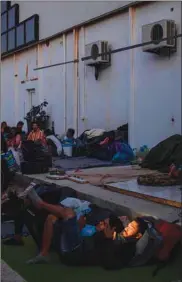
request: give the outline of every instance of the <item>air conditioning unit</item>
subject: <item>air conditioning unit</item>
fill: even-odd
[[[176,25],[174,21],[172,20],[163,20],[150,24],[142,26],[142,41],[143,43],[147,42],[154,41],[154,43],[147,45],[143,46],[143,50],[144,52],[148,52],[157,53],[159,50],[164,49],[174,50],[176,47],[176,38],[170,38],[171,37],[175,36],[176,34]],[[165,38],[169,38],[169,39],[160,42],[160,40],[165,39]]]
[[[106,64],[110,62],[110,54],[103,54],[102,53],[108,52],[109,51],[108,42],[106,41],[99,41],[92,43],[85,46],[85,57],[91,57],[90,59],[86,60],[85,59],[85,64],[88,65],[94,65],[92,66],[99,64]],[[101,56],[98,55],[101,54],[102,54]]]

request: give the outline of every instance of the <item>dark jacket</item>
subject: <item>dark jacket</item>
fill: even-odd
[[[101,232],[96,234],[92,237],[88,237],[84,239],[82,246],[75,251],[68,253],[63,256],[60,256],[62,263],[71,266],[100,266],[107,270],[115,270],[120,269],[125,266],[128,265],[131,260],[135,254],[136,241],[114,241],[110,239],[106,239]]]
[[[4,137],[2,133],[1,134],[1,152],[6,153],[7,151],[7,145]]]

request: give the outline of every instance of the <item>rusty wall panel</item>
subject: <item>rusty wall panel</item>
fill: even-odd
[[[78,63],[75,63],[74,66],[74,99],[75,102],[74,103],[75,121],[75,132],[77,136],[78,134],[78,120],[79,108],[79,103],[78,98],[79,100],[78,89],[78,81],[79,77],[78,70]],[[79,31],[76,29],[75,28],[73,35],[74,33],[74,60],[77,60],[79,55]]]
[[[89,66],[84,67],[84,63],[80,63],[80,74],[85,81],[80,81],[82,95],[81,93],[82,99],[81,103],[83,103],[82,108],[85,108],[84,116],[86,117],[86,124],[87,128],[104,128],[107,130],[113,129],[123,124],[128,122],[128,107],[130,71],[129,66],[129,58],[128,53],[123,52],[121,53],[113,54],[111,58],[111,66],[100,72],[98,81],[95,81],[94,68]],[[129,44],[129,22],[128,13],[123,14],[98,24],[85,28],[85,40],[81,43],[85,45],[100,40],[107,40],[112,49],[130,45]],[[84,50],[84,46],[82,46],[82,50]],[[84,83],[85,87],[81,85]]]
[[[134,70],[135,76],[135,130],[133,134],[135,135],[135,147],[145,144],[152,148],[154,146],[159,142],[172,135],[181,133],[181,126],[182,122],[181,117],[181,79],[182,75],[181,68],[181,37],[177,41],[177,52],[166,57],[161,57],[154,54],[144,53],[141,48],[135,50]],[[142,25],[155,22],[164,19],[168,19],[175,20],[179,34],[181,30],[181,2],[177,2],[159,1],[145,7],[136,8],[136,15],[134,32],[136,39],[136,43],[141,42],[141,29]],[[172,118],[174,118],[174,122],[172,122]]]

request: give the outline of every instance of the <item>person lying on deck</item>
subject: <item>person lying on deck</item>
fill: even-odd
[[[61,227],[59,235],[59,248],[60,258],[62,262],[68,265],[77,266],[94,265],[101,266],[106,269],[118,269],[128,264],[135,254],[135,246],[137,241],[142,235],[147,227],[142,219],[138,218],[133,221],[124,229],[122,223],[118,217],[112,215],[107,219],[97,225],[97,231],[93,237],[83,238],[80,232],[84,225],[81,217],[78,221],[75,212],[70,208],[66,208],[59,205],[52,205],[45,202],[38,196],[35,190],[31,190],[28,195],[36,207],[50,212],[45,223],[42,242],[42,247],[39,255],[28,261],[29,264],[49,262],[48,256],[52,241],[54,237],[54,227],[56,223],[60,223]]]

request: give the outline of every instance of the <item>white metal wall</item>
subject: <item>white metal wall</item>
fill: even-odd
[[[11,1],[13,6],[16,2],[20,7],[20,21],[22,21],[36,13],[39,15],[40,21],[40,39],[42,39],[55,34],[63,30],[65,30],[80,23],[91,19],[99,16],[110,11],[126,5],[132,1],[32,1]]]
[[[81,85],[86,87],[80,89],[80,101],[82,108],[85,108],[82,115],[84,119],[85,126],[81,126],[81,130],[88,128],[95,127],[110,129],[117,127],[128,122],[128,102],[129,86],[130,84],[129,79],[130,75],[129,70],[129,62],[128,58],[124,52],[113,55],[111,59],[111,66],[99,74],[99,79],[95,81],[94,68],[88,66],[84,67],[84,62],[80,64],[80,79]],[[85,32],[85,39],[80,42],[83,46],[80,46],[80,49],[84,49],[84,45],[98,40],[107,40],[113,50],[121,46],[129,46],[129,23],[128,14],[126,13],[87,28],[79,35],[82,39]],[[83,52],[80,53],[80,58],[83,57]]]
[[[6,121],[11,125],[23,118],[28,107],[27,89],[35,88],[38,101],[42,102],[45,98],[49,103],[48,110],[55,125],[56,132],[61,134],[69,127],[78,127],[78,134],[87,128],[96,127],[113,129],[129,121],[130,144],[135,148],[145,144],[150,147],[167,137],[175,133],[181,133],[181,62],[180,39],[178,39],[178,51],[169,58],[161,58],[155,55],[143,53],[141,48],[122,52],[112,55],[112,65],[101,73],[98,82],[94,77],[94,70],[90,67],[86,67],[80,59],[79,64],[70,64],[34,71],[33,68],[75,59],[77,54],[81,60],[84,55],[85,44],[100,40],[107,40],[114,49],[141,42],[141,26],[145,24],[166,18],[176,20],[179,34],[181,21],[181,2],[158,2],[143,7],[131,8],[129,13],[124,13],[99,23],[81,29],[52,41],[48,45],[44,44],[32,49],[13,56],[2,61],[1,76],[1,119]],[[174,117],[174,124],[170,121]],[[174,8],[172,13],[170,8]]]
[[[181,39],[178,39],[177,53],[176,53],[170,57],[163,58],[152,54],[142,52],[140,47],[129,52],[133,55],[133,61],[132,65],[134,74],[133,81],[134,85],[134,89],[130,91],[131,97],[134,97],[134,104],[132,108],[132,102],[130,103],[131,109],[134,113],[133,120],[131,119],[133,114],[130,114],[130,132],[131,142],[137,146],[141,146],[141,143],[146,144],[151,147],[162,140],[176,133],[181,134],[182,115],[181,117],[182,104],[181,95],[182,91],[181,86],[181,79],[182,75],[181,68],[182,55],[181,50]],[[144,6],[136,9],[133,14],[134,29],[133,34],[133,38],[131,38],[131,44],[140,43],[142,39],[141,36],[141,29],[142,25],[165,19],[176,20],[178,34],[181,33],[181,2],[164,2],[160,1],[148,6]],[[173,116],[175,120],[173,124],[171,120]],[[170,11],[172,7],[174,11]]]

